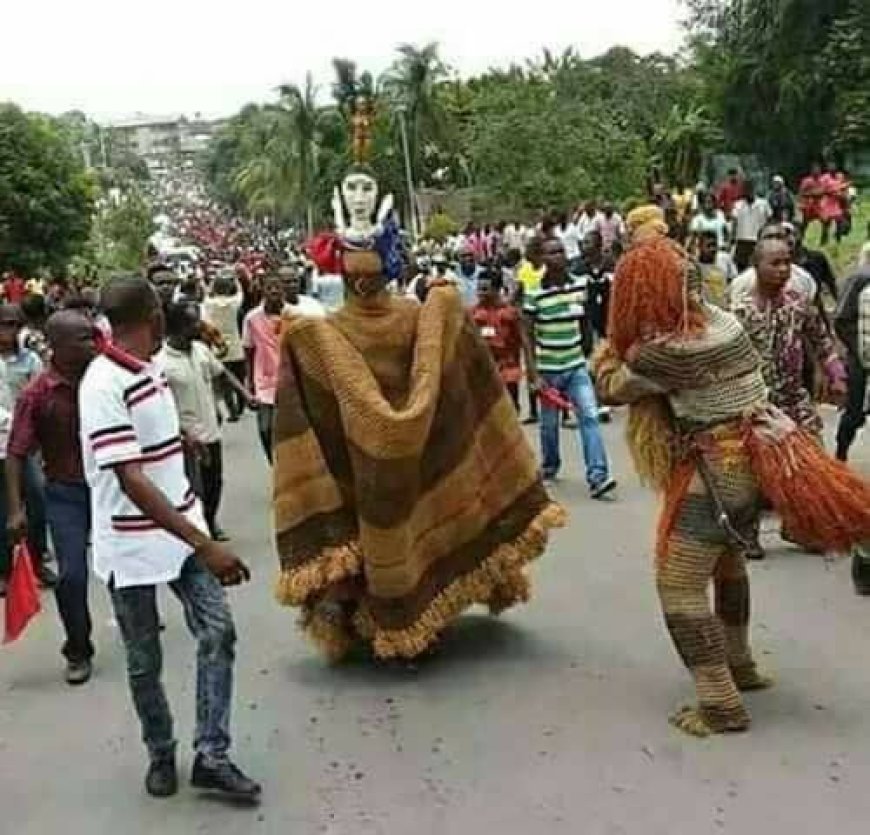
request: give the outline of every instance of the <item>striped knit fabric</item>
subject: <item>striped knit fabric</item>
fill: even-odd
[[[695,680],[699,712],[714,731],[739,730],[749,725],[749,719],[734,679],[751,679],[756,672],[748,640],[750,605],[749,584],[744,555],[736,550],[719,524],[711,496],[700,476],[695,473],[680,506],[673,529],[666,545],[668,553],[657,569],[657,586],[667,626],[679,654]],[[697,435],[696,440],[711,471],[717,491],[733,522],[749,537],[753,536],[760,512],[760,497],[739,421]],[[711,578],[714,584],[716,612],[711,611],[708,593]]]
[[[358,639],[369,643],[378,657],[413,657],[427,650],[450,620],[475,603],[485,603],[496,612],[529,597],[524,566],[544,550],[550,528],[563,523],[563,510],[551,502],[539,479],[537,465],[491,359],[453,288],[433,289],[425,305],[389,296],[363,302],[354,300],[327,320],[286,319],[275,422],[274,513],[281,572],[277,592],[281,603],[301,607],[307,631],[331,657],[339,657]]]

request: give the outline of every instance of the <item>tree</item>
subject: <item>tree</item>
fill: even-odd
[[[105,204],[95,219],[94,230],[91,243],[93,259],[101,270],[116,271],[120,270],[129,271],[136,270],[141,266],[149,238],[156,231],[150,204],[138,190],[134,189],[121,195],[119,201]]]
[[[308,233],[313,233],[314,201],[318,168],[318,147],[320,122],[320,110],[316,102],[317,91],[311,73],[307,73],[304,88],[293,84],[286,84],[279,87],[280,107],[286,110],[290,118],[292,151],[296,160],[299,197],[305,208]]]
[[[436,92],[439,84],[446,80],[449,71],[447,65],[440,59],[438,43],[430,43],[422,47],[405,44],[398,47],[399,57],[381,80],[382,88],[392,110],[406,121],[412,173],[416,181],[421,177],[423,158],[427,145],[437,142],[442,133],[441,113]]]
[[[0,105],[0,269],[15,268],[29,273],[43,267],[62,272],[72,256],[81,249],[88,236],[94,202],[94,185],[82,164],[80,151],[74,150],[68,139],[49,118],[24,112],[13,104]]]
[[[712,151],[721,143],[722,133],[718,126],[712,121],[706,108],[702,106],[690,106],[686,108],[678,104],[674,104],[669,113],[667,119],[654,135],[652,145],[656,155],[655,161],[660,165],[668,182],[685,186],[695,182],[699,176],[706,153]]]
[[[688,25],[693,60],[707,84],[714,110],[720,116],[726,144],[737,152],[757,152],[785,173],[796,176],[828,149],[855,147],[867,142],[868,46],[870,39],[866,0],[685,0],[689,13]]]

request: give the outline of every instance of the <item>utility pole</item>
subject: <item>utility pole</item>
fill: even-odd
[[[412,236],[415,242],[419,237],[418,223],[416,205],[416,201],[411,162],[404,107],[399,107],[398,110],[400,129],[405,162],[410,214]]]

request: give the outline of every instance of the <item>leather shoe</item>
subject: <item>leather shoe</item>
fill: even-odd
[[[219,792],[229,798],[237,801],[253,803],[258,802],[261,794],[261,786],[247,776],[227,758],[208,764],[202,754],[197,754],[192,770],[191,783],[193,787],[203,790]]]
[[[174,758],[156,759],[151,761],[145,780],[146,791],[153,797],[167,797],[175,795],[178,790],[178,780],[175,762]]]

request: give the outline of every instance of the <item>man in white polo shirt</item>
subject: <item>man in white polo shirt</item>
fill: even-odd
[[[151,360],[162,345],[165,320],[153,286],[139,276],[111,279],[101,293],[101,304],[111,324],[113,340],[91,364],[82,381],[79,396],[84,471],[92,494],[94,572],[108,583],[126,651],[130,687],[150,759],[145,788],[152,796],[168,796],[178,792],[173,721],[161,681],[162,662],[155,585],[166,582],[182,603],[188,625],[198,642],[195,751],[192,785],[254,803],[261,789],[228,759],[235,632],[223,585],[234,585],[250,578],[248,569],[237,556],[209,538],[202,512],[186,478],[177,411],[164,374]]]

